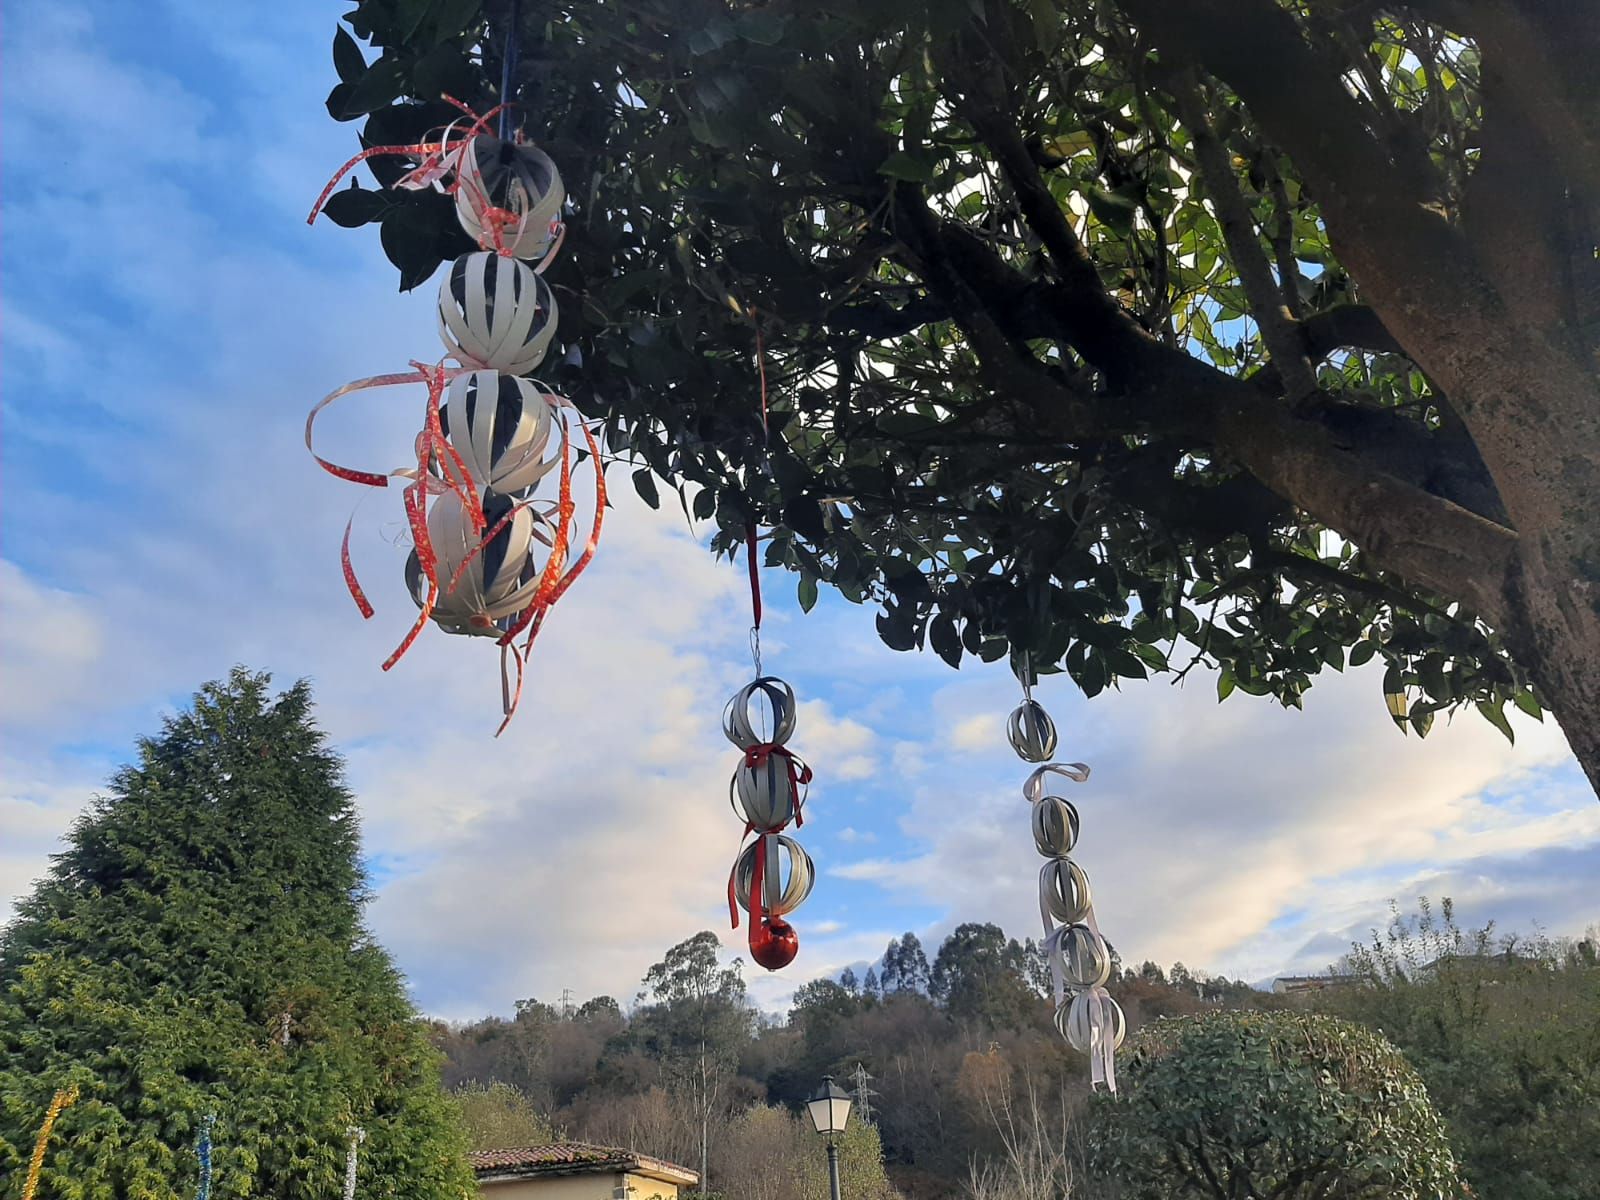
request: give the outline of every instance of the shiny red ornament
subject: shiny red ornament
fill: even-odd
[[[749,939],[749,947],[752,959],[759,965],[770,971],[782,969],[792,963],[798,952],[799,946],[798,937],[792,926],[780,918],[772,917],[763,920],[759,925],[752,923]]]

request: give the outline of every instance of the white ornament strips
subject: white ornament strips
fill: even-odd
[[[1068,856],[1080,838],[1080,815],[1072,802],[1051,790],[1059,781],[1086,782],[1091,772],[1087,764],[1046,762],[1056,750],[1057,734],[1053,721],[1025,689],[1025,699],[1008,720],[1008,740],[1021,759],[1040,764],[1026,780],[1021,791],[1031,806],[1031,829],[1036,849],[1046,860],[1039,874],[1040,911],[1057,1006],[1054,1024],[1071,1045],[1090,1058],[1092,1084],[1116,1091],[1114,1053],[1125,1035],[1125,1018],[1106,988],[1112,971],[1111,953],[1096,923],[1089,880],[1085,871]]]

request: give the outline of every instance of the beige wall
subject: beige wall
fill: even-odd
[[[633,1174],[607,1173],[594,1173],[568,1176],[549,1176],[526,1179],[481,1182],[478,1189],[485,1200],[614,1200],[616,1187],[625,1182],[628,1188],[627,1200],[678,1200],[678,1185]]]

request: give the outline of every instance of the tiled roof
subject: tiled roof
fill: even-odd
[[[687,1185],[698,1184],[698,1173],[678,1165],[641,1155],[623,1148],[599,1146],[575,1142],[559,1142],[540,1146],[474,1151],[469,1153],[469,1163],[478,1177],[518,1178],[549,1174],[559,1175],[609,1171],[624,1171]]]

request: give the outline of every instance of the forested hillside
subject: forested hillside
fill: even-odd
[[[562,1007],[531,999],[518,1002],[515,1017],[435,1029],[450,1087],[477,1087],[468,1121],[481,1136],[538,1138],[555,1129],[586,1140],[634,1145],[698,1167],[704,1142],[711,1194],[749,1196],[776,1144],[805,1159],[808,1132],[791,1113],[825,1073],[861,1093],[895,1188],[909,1196],[972,1194],[991,1200],[1033,1195],[1029,1179],[1072,1174],[1081,1141],[1075,1120],[1087,1090],[1087,1064],[1056,1035],[1035,953],[991,924],[959,925],[931,957],[912,933],[892,943],[868,972],[805,983],[784,1020],[760,1015],[748,1005],[737,969],[719,965],[714,936],[706,932],[666,953],[626,1012],[611,996]],[[1120,967],[1113,989],[1134,1030],[1157,1018],[1225,1009],[1315,1009],[1364,1023],[1401,1048],[1427,1084],[1479,1199],[1580,1198],[1600,1167],[1600,989],[1593,941],[1569,944],[1461,933],[1445,908],[1442,918],[1407,919],[1342,965],[1362,977],[1363,985],[1286,998],[1175,966]],[[855,1195],[875,1191],[877,1174],[863,1166]]]

